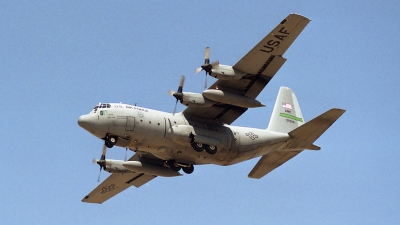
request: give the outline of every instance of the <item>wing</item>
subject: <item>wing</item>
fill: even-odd
[[[217,89],[230,92],[231,93],[243,95],[255,99],[286,61],[282,56],[306,26],[310,20],[300,15],[294,14],[290,14],[274,29],[251,50],[240,60],[232,68],[247,74],[239,80],[218,80],[208,89]],[[187,116],[194,119],[199,118],[209,120],[217,120],[230,125],[234,121],[248,109],[246,108],[226,104],[218,103],[209,108],[191,107],[186,108],[183,113]]]
[[[261,178],[273,170],[289,160],[294,157],[302,151],[296,151],[284,152],[276,151],[278,152],[273,152],[263,156],[261,158],[249,174],[248,177],[253,178],[259,179]]]
[[[263,39],[250,51],[240,60],[233,66],[233,68],[248,74],[257,74],[259,73],[268,76],[274,75],[268,72],[268,68],[262,69],[270,60],[271,56],[282,56],[310,21],[309,19],[300,15],[294,14],[290,14],[273,30]]]
[[[124,174],[115,173],[111,175],[98,186],[89,194],[82,199],[82,202],[93,203],[98,203],[100,204],[113,197],[126,189],[131,186],[139,187],[148,182],[157,176],[141,173],[130,172],[128,173],[122,173]],[[140,157],[136,154],[130,158],[129,161],[137,160]]]
[[[142,173],[137,173],[131,172],[133,173],[119,174],[112,174],[97,187],[89,194],[82,199],[82,202],[94,203],[98,203],[100,204],[113,197],[126,189],[131,186],[139,187],[142,185],[155,178],[156,176],[151,175]]]

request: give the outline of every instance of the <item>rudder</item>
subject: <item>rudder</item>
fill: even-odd
[[[267,130],[284,133],[287,133],[291,131],[304,124],[304,120],[301,112],[299,104],[296,97],[294,93],[290,88],[282,86],[279,90],[277,98],[271,117]]]

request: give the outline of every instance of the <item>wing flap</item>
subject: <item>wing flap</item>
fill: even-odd
[[[278,152],[273,152],[263,156],[261,158],[254,167],[248,175],[249,179],[250,178],[260,179],[261,178],[270,172],[283,164],[301,152],[302,151],[289,151],[291,152],[283,151],[276,151]]]

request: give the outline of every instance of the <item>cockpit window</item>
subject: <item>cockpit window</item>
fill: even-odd
[[[109,104],[101,104],[100,103],[99,108],[111,108],[111,105]]]
[[[99,108],[99,106],[95,106],[93,110],[94,113],[96,113],[98,108]]]
[[[111,104],[105,103],[101,104],[101,102],[99,105],[95,106],[93,110],[95,110],[92,112],[96,113],[99,108],[111,108]]]

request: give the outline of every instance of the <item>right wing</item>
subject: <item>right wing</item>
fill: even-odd
[[[280,23],[249,52],[232,67],[246,74],[239,80],[218,80],[208,89],[217,89],[244,96],[255,99],[269,82],[286,61],[282,56],[310,21],[309,19],[303,16],[295,14],[290,14]],[[189,106],[183,111],[184,115],[194,120],[201,119],[219,121],[226,124],[230,124],[245,112],[247,108],[221,103],[217,103],[210,107],[195,107]]]

